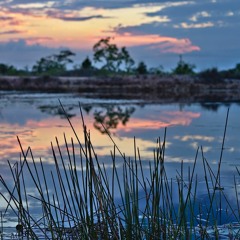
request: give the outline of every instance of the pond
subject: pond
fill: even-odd
[[[134,158],[134,137],[148,177],[148,162],[153,160],[153,152],[157,145],[157,140],[164,141],[164,135],[166,130],[166,145],[164,161],[168,178],[175,178],[181,171],[182,162],[187,176],[188,166],[192,169],[196,158],[196,170],[198,182],[197,197],[200,201],[204,201],[208,193],[206,187],[200,187],[205,178],[205,174],[202,163],[203,155],[213,172],[217,172],[221,158],[221,186],[227,195],[233,209],[237,209],[236,195],[240,185],[240,178],[236,168],[239,168],[240,152],[240,140],[239,136],[240,130],[239,118],[240,114],[240,104],[233,102],[226,103],[218,102],[184,103],[168,103],[146,102],[139,100],[127,100],[105,99],[84,98],[76,94],[52,94],[17,92],[0,92],[0,175],[12,186],[13,182],[8,162],[12,165],[19,161],[21,149],[20,144],[25,152],[30,145],[36,162],[42,161],[47,168],[53,168],[54,162],[51,146],[57,148],[56,137],[60,146],[65,146],[64,133],[68,142],[76,141],[76,137],[66,118],[66,113],[81,141],[84,141],[80,106],[83,114],[84,121],[90,134],[92,143],[99,159],[104,162],[107,172],[111,172],[110,154],[115,143],[122,154],[128,157]],[[4,227],[16,227],[17,218],[10,214],[4,216]],[[233,217],[222,217],[219,226],[237,220]],[[3,214],[7,206],[6,202],[0,196],[0,210]],[[228,109],[229,113],[225,139],[224,134]],[[121,172],[122,166],[120,159],[117,166]],[[0,191],[5,192],[4,188],[0,184]],[[226,207],[223,200],[222,210]],[[200,147],[199,154],[195,155]],[[19,145],[17,137],[21,140]],[[60,101],[64,109],[60,106]],[[110,135],[106,134],[106,129]],[[222,150],[223,140],[224,145]]]

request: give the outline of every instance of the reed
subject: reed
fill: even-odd
[[[207,239],[212,237],[219,238],[219,232],[218,225],[220,216],[216,214],[216,208],[220,208],[223,200],[227,203],[228,214],[235,217],[235,225],[229,225],[229,231],[234,237],[239,235],[235,227],[239,220],[239,204],[237,183],[234,177],[236,201],[238,207],[237,211],[231,205],[221,185],[220,179],[222,154],[227,126],[227,119],[217,173],[214,173],[205,157],[202,148],[198,149],[191,169],[189,168],[186,175],[185,167],[183,163],[176,173],[176,178],[169,178],[165,166],[166,130],[162,140],[159,138],[153,153],[153,159],[148,164],[149,173],[147,177],[144,167],[145,161],[141,158],[140,151],[134,138],[134,156],[131,158],[124,155],[108,133],[113,145],[111,156],[112,167],[110,172],[106,170],[105,164],[100,162],[91,141],[91,135],[87,128],[80,108],[83,130],[84,142],[81,141],[66,113],[67,120],[73,131],[75,139],[68,140],[64,134],[64,146],[60,145],[57,137],[51,145],[54,168],[50,170],[45,167],[42,159],[36,161],[30,147],[25,152],[18,138],[21,154],[20,161],[12,166],[9,162],[10,171],[14,182],[13,188],[0,176],[0,182],[10,197],[0,193],[2,197],[7,203],[6,213],[10,208],[18,216],[19,236],[25,235],[29,239],[37,239],[41,238],[50,239],[192,239]],[[196,171],[196,164],[201,157],[205,178],[205,186],[209,203],[207,206],[197,199],[198,179]],[[32,194],[25,183],[31,180],[36,192]],[[42,210],[36,216],[32,202]],[[118,169],[120,155],[122,168]],[[236,169],[237,174],[240,175],[240,170]],[[116,194],[121,196],[117,199]],[[178,204],[176,205],[176,195]]]

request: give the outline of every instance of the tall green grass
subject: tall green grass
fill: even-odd
[[[217,239],[219,235],[216,207],[221,208],[222,199],[227,203],[229,215],[234,215],[236,222],[239,222],[239,206],[237,183],[235,182],[236,201],[238,209],[233,209],[225,193],[220,181],[222,155],[227,126],[227,119],[223,139],[218,168],[215,174],[205,158],[202,148],[198,149],[191,169],[189,168],[186,175],[183,162],[180,169],[176,171],[176,178],[169,178],[165,166],[166,130],[162,140],[159,138],[153,153],[153,158],[148,164],[148,175],[143,165],[146,163],[142,160],[135,138],[134,142],[134,156],[131,158],[124,155],[108,133],[113,145],[113,149],[111,153],[111,171],[107,170],[105,165],[99,159],[91,141],[91,135],[87,128],[80,108],[83,130],[84,142],[80,142],[80,138],[66,113],[66,118],[74,133],[74,138],[67,142],[67,138],[64,134],[64,146],[60,145],[58,139],[51,146],[54,163],[54,169],[50,170],[45,166],[42,159],[35,160],[30,146],[25,152],[18,138],[21,151],[20,161],[12,166],[9,162],[9,167],[14,183],[13,187],[0,176],[0,182],[8,194],[0,193],[2,197],[8,204],[6,211],[12,210],[18,218],[18,233],[20,237],[24,235],[29,239],[37,239],[41,238],[50,239],[191,239],[210,239],[208,227],[213,229],[211,233]],[[200,154],[205,177],[205,186],[209,203],[207,207],[197,200],[198,177],[196,171],[196,164]],[[34,184],[35,194],[30,193],[27,186],[30,180]],[[37,206],[42,210],[36,215],[32,206],[32,201]],[[121,159],[121,166],[119,169],[119,155]],[[215,196],[220,194],[220,198]]]

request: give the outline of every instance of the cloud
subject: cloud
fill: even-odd
[[[154,35],[138,35],[129,33],[125,33],[120,35],[119,34],[115,36],[116,41],[121,43],[125,46],[127,47],[138,46],[148,46],[148,48],[158,50],[163,53],[178,53],[176,54],[195,51],[199,51],[200,47],[193,45],[189,38],[180,39],[166,36]]]
[[[165,42],[158,44],[155,45],[150,48],[153,48],[158,49],[163,53],[171,53],[182,54],[196,51],[200,51],[201,50],[199,46],[192,45],[191,41],[188,39],[176,39],[172,38],[171,41]]]
[[[173,26],[176,28],[183,28],[187,29],[198,28],[205,28],[214,27],[214,23],[210,22],[198,23],[191,23],[189,24],[185,22],[181,23]]]
[[[0,16],[0,21],[8,21],[14,19],[12,17],[6,16]]]
[[[198,12],[191,17],[190,20],[194,22],[196,22],[200,19],[198,18],[204,18],[211,17],[211,14],[206,11],[201,11],[203,12]]]
[[[63,11],[55,10],[52,9],[45,12],[48,17],[55,18],[65,21],[87,21],[93,19],[101,19],[108,18],[99,14],[95,15],[86,15],[84,16],[82,15],[84,11],[78,12],[80,11],[70,11],[72,12],[67,11]]]
[[[13,34],[24,33],[27,31],[14,30],[10,30],[8,31],[4,31],[0,32],[0,35],[6,35]]]
[[[226,14],[226,16],[231,17],[235,15],[233,11],[228,11]]]
[[[28,46],[32,45],[36,45],[43,44],[47,41],[49,41],[54,40],[50,37],[28,37],[30,38],[25,38],[24,41]]]
[[[96,16],[81,17],[62,17],[59,19],[66,21],[86,21],[88,20],[95,19],[106,18],[100,15],[94,15]]]
[[[42,57],[49,49],[49,53],[63,45],[80,49],[85,49],[91,53],[91,48],[96,41],[105,36],[115,36],[118,46],[126,45],[140,60],[149,61],[150,66],[153,63],[166,65],[171,62],[175,64],[178,59],[177,53],[185,53],[190,59],[197,66],[209,67],[236,63],[239,59],[239,42],[236,34],[240,26],[240,1],[232,0],[225,1],[195,0],[176,0],[170,1],[162,0],[156,1],[150,0],[94,0],[88,1],[76,0],[0,0],[0,41],[10,41],[21,55],[14,58],[7,44],[9,55],[5,49],[3,51],[7,60],[10,56],[14,63],[17,59],[22,64],[22,56],[27,52],[36,59],[37,48],[43,50],[38,52]],[[25,50],[18,50],[21,39],[25,42]],[[32,48],[36,43],[36,49]]]
[[[73,58],[75,64],[80,64],[86,56],[89,56],[90,54],[88,51],[72,49],[66,46],[56,47],[54,48],[41,45],[41,42],[47,40],[44,38],[38,38],[34,38],[18,39],[7,42],[0,42],[0,63],[8,64],[13,65],[18,68],[22,68],[26,66],[31,68],[41,57],[45,57],[54,54],[58,53],[61,49],[69,49],[75,53],[77,57]]]

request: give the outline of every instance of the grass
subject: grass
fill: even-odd
[[[120,150],[108,132],[108,135],[114,145],[111,154],[111,172],[107,171],[106,166],[100,162],[92,144],[90,132],[87,130],[82,113],[80,108],[84,139],[82,143],[78,135],[66,113],[66,117],[73,131],[75,138],[68,141],[64,134],[65,146],[61,146],[57,138],[55,145],[51,144],[52,154],[54,162],[54,169],[47,169],[42,159],[36,161],[30,147],[25,152],[18,138],[21,151],[20,161],[12,166],[9,162],[9,167],[14,184],[13,188],[0,176],[0,182],[8,194],[0,193],[2,197],[7,203],[6,211],[1,218],[11,209],[18,218],[17,230],[20,237],[24,236],[29,239],[58,239],[203,239],[219,238],[219,219],[221,220],[221,211],[216,213],[216,209],[222,209],[222,203],[225,202],[227,207],[229,216],[233,216],[235,220],[235,225],[228,224],[229,237],[239,237],[240,234],[236,228],[239,218],[240,208],[236,178],[234,176],[234,186],[236,197],[237,209],[233,208],[221,183],[221,165],[228,118],[228,112],[227,116],[217,172],[214,173],[205,157],[201,147],[197,150],[193,166],[186,173],[183,162],[180,169],[176,173],[176,178],[169,178],[165,166],[165,154],[166,130],[162,140],[158,138],[152,159],[148,165],[149,172],[146,176],[146,170],[137,145],[134,138],[134,156],[130,158],[125,156]],[[199,186],[196,165],[200,155],[204,172],[208,205],[198,201],[197,192]],[[30,180],[34,185],[34,194],[27,188]],[[32,203],[41,210],[36,216]],[[122,168],[119,168],[119,155],[121,159]],[[240,176],[240,171],[236,169],[236,173]]]

